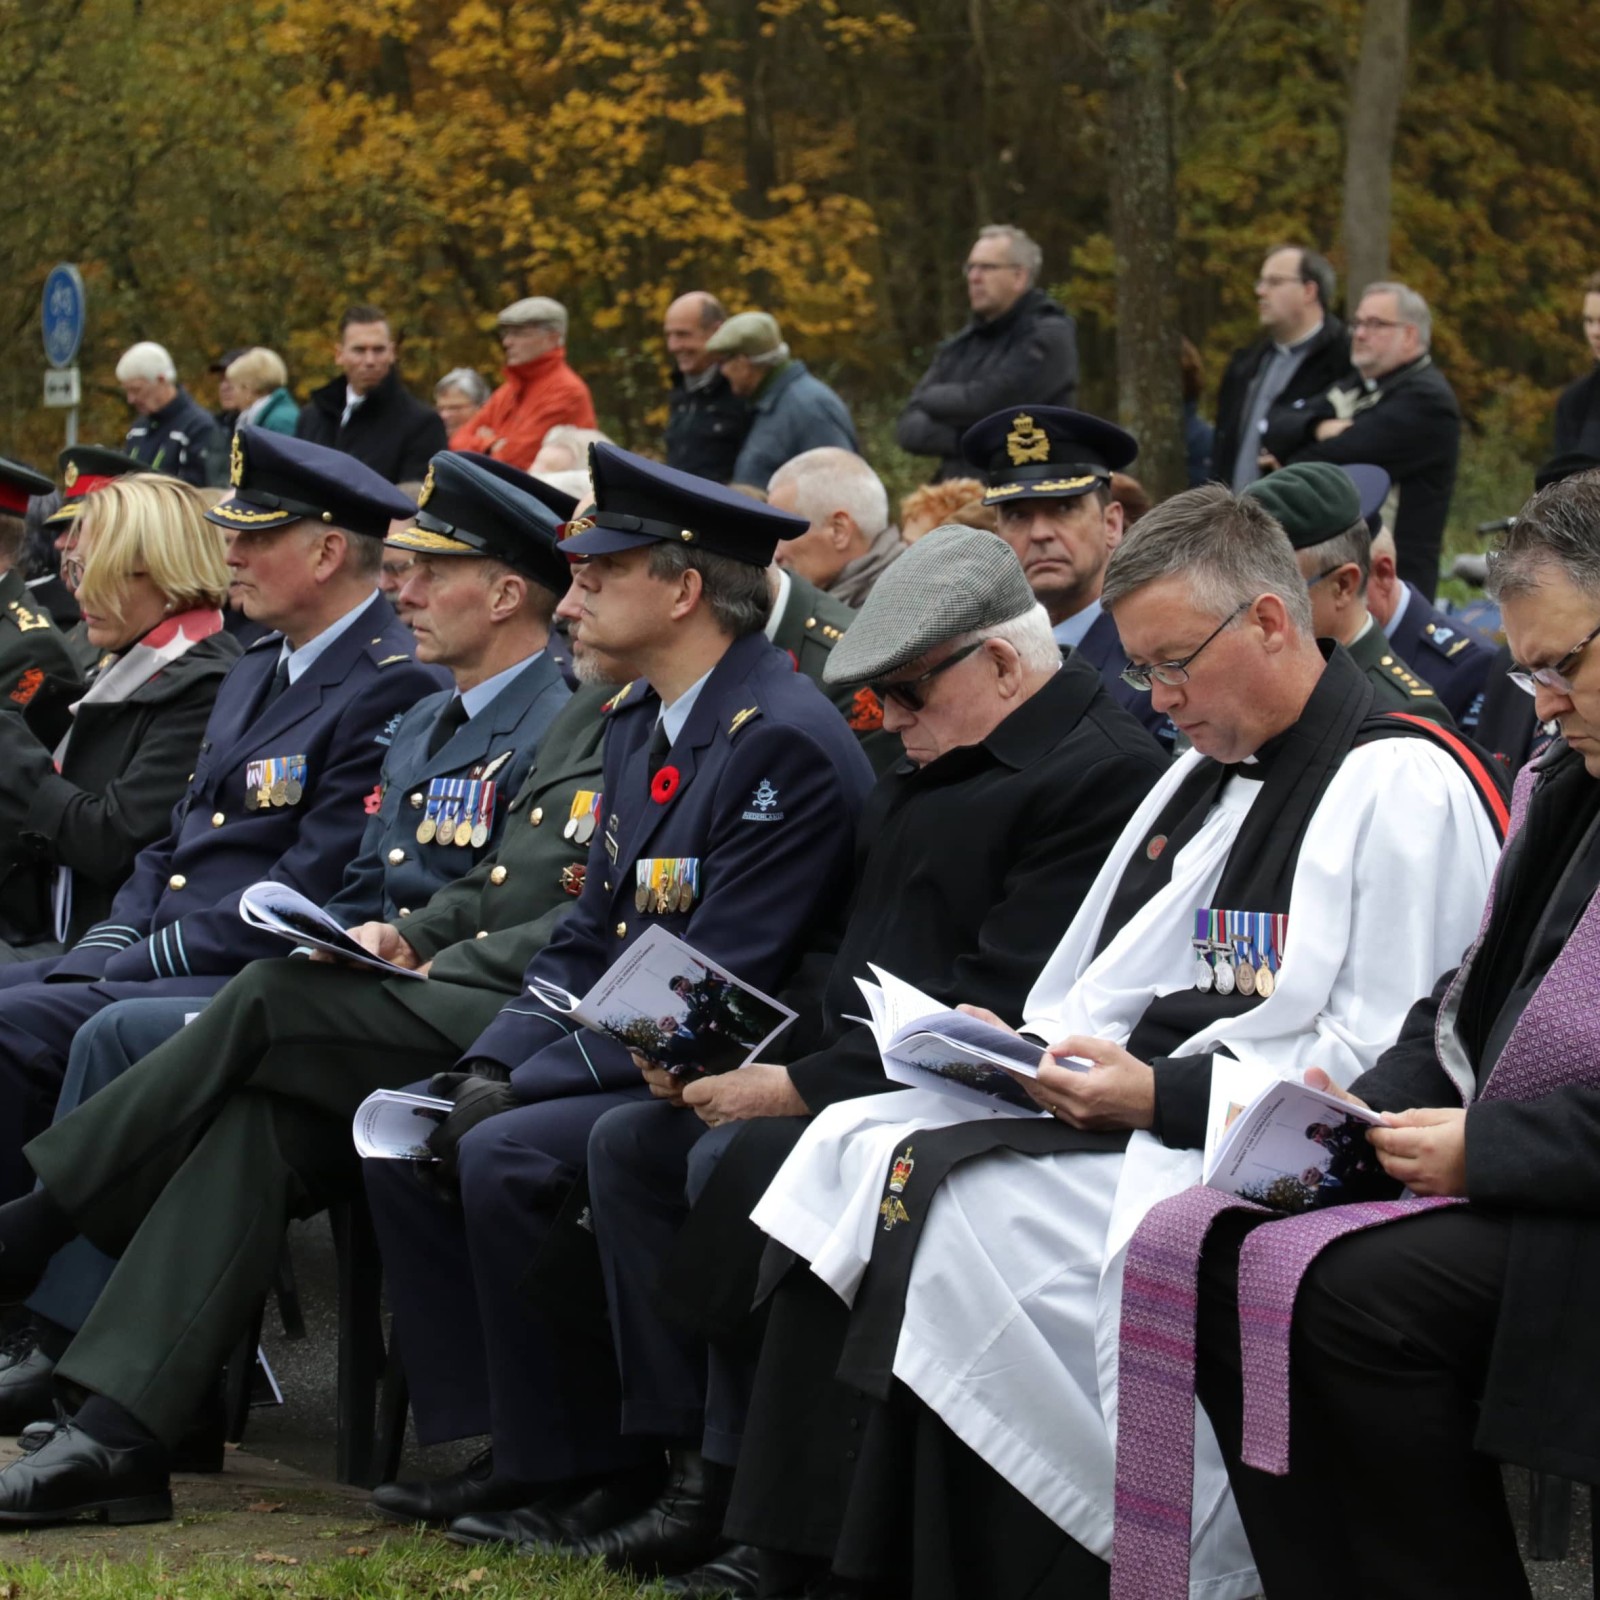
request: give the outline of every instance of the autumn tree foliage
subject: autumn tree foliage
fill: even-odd
[[[959,262],[978,224],[1012,220],[1043,243],[1046,283],[1079,317],[1086,405],[1115,415],[1119,399],[1114,200],[1128,238],[1145,222],[1175,234],[1157,339],[1193,338],[1212,373],[1255,328],[1251,284],[1263,250],[1287,239],[1322,245],[1342,268],[1341,209],[1349,111],[1363,31],[1364,0],[1050,0],[366,0],[13,0],[0,8],[0,46],[12,68],[0,120],[10,160],[0,312],[15,354],[0,380],[0,449],[45,462],[60,438],[59,418],[38,408],[37,290],[54,260],[78,260],[90,284],[84,437],[118,438],[127,416],[110,374],[117,352],[135,337],[161,338],[190,381],[223,348],[265,341],[285,353],[300,394],[325,376],[338,308],[355,297],[385,306],[404,333],[403,373],[420,392],[450,365],[495,372],[494,311],[525,293],[556,294],[573,312],[572,357],[594,387],[604,425],[631,444],[656,444],[665,371],[657,325],[668,299],[687,286],[776,312],[796,350],[865,410],[891,411],[936,343],[966,316]],[[1600,265],[1600,213],[1593,204],[1600,43],[1575,0],[1411,0],[1407,67],[1394,144],[1390,272],[1419,286],[1436,307],[1436,352],[1478,428],[1533,462],[1545,448],[1553,391],[1587,365],[1575,318],[1581,278]],[[1117,54],[1108,21],[1161,14],[1161,90],[1172,141],[1174,224],[1144,215],[1111,97]],[[1166,428],[1170,396],[1150,413]]]

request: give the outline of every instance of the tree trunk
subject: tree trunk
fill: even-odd
[[[1391,217],[1391,170],[1399,112],[1403,96],[1407,46],[1409,0],[1365,0],[1359,58],[1351,88],[1344,181],[1342,237],[1345,251],[1349,309],[1354,310],[1363,286],[1388,278]]]
[[[1111,190],[1111,225],[1115,264],[1118,416],[1141,443],[1135,473],[1157,502],[1187,487],[1182,411],[1174,178],[1172,35],[1176,24],[1172,0],[1110,0],[1106,14],[1109,144],[1114,177]]]

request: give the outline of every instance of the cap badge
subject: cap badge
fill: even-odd
[[[1048,435],[1035,425],[1030,414],[1018,414],[1014,419],[1013,427],[1006,439],[1007,452],[1012,466],[1019,466],[1029,463],[1046,463],[1049,459],[1050,445]]]
[[[419,510],[427,506],[435,487],[435,467],[430,463],[418,495],[417,504]]]
[[[229,482],[231,486],[236,488],[242,485],[244,474],[244,459],[239,431],[235,431],[231,442]]]
[[[560,530],[560,538],[564,540],[577,536],[588,531],[596,525],[593,518],[578,518],[564,523]]]
[[[63,481],[65,488],[70,489],[76,484],[80,475],[77,462],[69,462],[65,470]]]

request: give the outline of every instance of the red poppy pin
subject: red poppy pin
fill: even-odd
[[[1157,860],[1167,846],[1167,836],[1158,834],[1149,839],[1146,849],[1147,858],[1152,861]]]
[[[381,808],[383,793],[381,782],[366,796],[363,803],[365,813],[370,816],[378,813]]]
[[[667,804],[679,788],[680,774],[676,766],[664,765],[657,771],[650,784],[651,798],[658,804]]]

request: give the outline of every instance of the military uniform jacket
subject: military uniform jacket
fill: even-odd
[[[1496,650],[1486,640],[1447,616],[1413,589],[1405,610],[1389,639],[1394,654],[1431,686],[1464,733],[1475,734],[1482,711],[1484,692]]]
[[[365,806],[400,714],[439,686],[439,675],[413,661],[410,635],[381,596],[374,595],[351,626],[266,711],[259,711],[278,664],[280,635],[270,635],[240,660],[220,687],[193,772],[163,839],[142,851],[107,916],[61,957],[40,965],[40,976],[129,982],[233,973],[253,959],[287,953],[282,940],[246,927],[238,916],[239,894],[252,883],[268,878],[290,885],[320,905],[333,897],[345,864],[357,854],[367,819]],[[303,794],[298,803],[246,808],[252,762],[302,760]]]
[[[48,678],[64,680],[81,687],[82,674],[67,640],[43,608],[35,604],[20,572],[13,568],[0,576],[0,709],[19,711],[28,705]]]
[[[772,642],[789,653],[799,671],[814,681],[835,706],[858,738],[875,771],[882,773],[901,759],[904,747],[898,735],[883,731],[883,704],[871,687],[827,684],[823,672],[835,645],[859,613],[791,570],[788,598]]]
[[[651,925],[659,924],[755,987],[774,994],[821,924],[840,913],[850,893],[854,828],[873,773],[855,738],[823,696],[762,634],[733,642],[706,681],[654,782],[648,777],[648,752],[660,701],[641,681],[613,699],[605,751],[603,820],[591,843],[584,892],[549,944],[524,973],[581,996]],[[624,1047],[601,1034],[576,1029],[565,1017],[525,993],[507,1006],[466,1053],[512,1068],[512,1084],[526,1102],[638,1084],[637,1070]],[[699,891],[688,911],[640,912],[635,900],[639,868],[654,860],[697,862]]]
[[[106,914],[141,850],[166,833],[172,808],[184,790],[222,681],[239,657],[239,646],[221,631],[198,642],[119,702],[86,702],[69,718],[64,703],[82,694],[76,679],[49,679],[22,719],[0,718],[0,913],[12,942],[54,937],[51,888],[56,865],[72,868],[73,886],[69,944]],[[68,721],[72,733],[58,773],[51,752]]]
[[[348,865],[338,893],[324,909],[345,927],[372,920],[391,920],[426,903],[436,891],[466,872],[495,847],[505,823],[508,802],[529,772],[544,732],[571,696],[549,653],[542,653],[430,756],[427,748],[436,722],[454,697],[453,689],[426,698],[402,717],[385,757],[378,783],[365,802],[371,813],[357,858]],[[428,794],[434,780],[483,779],[494,785],[495,800],[488,838],[479,846],[444,843],[438,835],[419,842],[418,829],[428,815]]]
[[[1363,636],[1344,647],[1377,689],[1376,711],[1395,710],[1407,711],[1448,727],[1455,727],[1454,720],[1431,686],[1407,668],[1375,620]]]
[[[464,876],[438,891],[426,905],[394,923],[420,958],[433,962],[426,983],[390,979],[390,991],[421,1016],[456,1037],[461,1016],[474,1016],[463,1037],[471,1038],[482,1025],[482,1011],[474,997],[487,990],[508,998],[521,993],[523,974],[577,900],[583,886],[590,841],[566,837],[567,822],[591,811],[602,789],[602,743],[607,720],[601,710],[615,686],[580,686],[545,733],[525,782],[510,801],[497,848]]]

